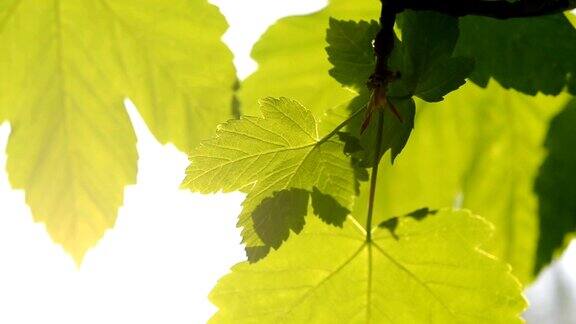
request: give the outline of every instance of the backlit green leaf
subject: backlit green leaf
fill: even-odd
[[[134,101],[147,124],[161,143],[172,142],[180,149],[187,150],[212,132],[216,122],[231,114],[232,87],[235,77],[231,54],[219,39],[227,27],[217,9],[202,0],[102,0],[98,1],[30,0],[7,0],[0,4],[0,116],[10,121],[12,129],[8,147],[8,172],[13,188],[26,190],[26,201],[31,207],[35,220],[45,222],[53,239],[63,245],[79,263],[87,250],[114,224],[118,207],[122,204],[124,186],[135,182],[137,157],[134,133],[122,102],[127,96]]]
[[[312,204],[316,213],[327,222],[341,226],[345,217],[351,209],[357,189],[354,170],[350,158],[343,154],[344,144],[333,138],[320,137],[317,123],[312,113],[295,101],[284,98],[268,98],[261,101],[262,117],[245,116],[238,120],[229,121],[218,128],[217,137],[204,142],[190,154],[191,163],[183,185],[195,191],[209,193],[221,190],[225,192],[240,190],[248,193],[239,220],[239,226],[243,227],[243,237],[246,244],[249,260],[254,261],[262,257],[269,247],[278,248],[288,237],[291,230],[297,233],[301,231],[307,211],[309,195],[312,191]]]
[[[433,208],[449,205],[476,210],[496,226],[495,236],[485,247],[488,251],[512,264],[515,275],[523,282],[529,282],[534,276],[534,266],[538,233],[538,201],[533,189],[538,169],[544,158],[543,142],[550,120],[566,101],[564,96],[556,98],[542,96],[532,97],[512,91],[506,91],[495,83],[484,90],[472,84],[462,88],[435,107],[419,101],[415,129],[405,149],[392,167],[386,160],[381,164],[375,211],[375,217],[379,222],[426,205]],[[356,207],[365,210],[358,202]],[[355,212],[361,216],[366,212]],[[366,200],[360,196],[359,201]]]
[[[313,217],[299,236],[290,239],[281,250],[273,252],[265,259],[256,264],[241,263],[235,266],[230,274],[220,280],[209,297],[219,309],[211,323],[492,323],[522,323],[519,314],[527,305],[521,295],[520,285],[510,273],[510,267],[482,251],[480,245],[489,237],[491,226],[480,218],[465,211],[443,210],[420,220],[408,217],[399,221],[393,234],[385,228],[375,228],[373,241],[367,244],[363,228],[351,221],[346,222],[343,229],[325,226]]]

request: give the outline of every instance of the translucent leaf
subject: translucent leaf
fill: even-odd
[[[244,81],[239,96],[246,114],[257,114],[254,104],[260,99],[269,96],[279,97],[284,96],[297,100],[318,114],[352,99],[354,94],[343,89],[337,89],[341,86],[327,74],[331,67],[326,56],[325,49],[327,45],[325,39],[330,17],[338,19],[378,19],[380,12],[380,5],[378,1],[368,0],[330,0],[326,8],[313,14],[284,18],[269,28],[254,47],[252,55],[259,65],[258,71]]]
[[[8,172],[13,188],[26,190],[26,200],[32,210],[35,220],[45,222],[50,235],[80,262],[87,250],[114,224],[118,207],[122,204],[124,186],[135,182],[137,157],[134,133],[122,103],[127,96],[136,103],[150,129],[162,143],[173,142],[182,150],[188,150],[201,138],[211,133],[218,120],[231,114],[232,87],[235,77],[231,54],[219,39],[227,26],[217,9],[202,0],[117,0],[113,1],[7,0],[0,3],[0,116],[9,120],[12,127],[8,148]]]
[[[249,260],[255,261],[264,255],[269,247],[278,248],[288,237],[291,230],[297,233],[301,231],[307,211],[308,197],[312,191],[312,204],[316,213],[327,222],[341,226],[345,216],[352,209],[353,199],[357,192],[356,171],[352,166],[351,159],[343,154],[344,145],[337,139],[319,136],[316,121],[312,113],[294,100],[268,98],[261,101],[261,110],[263,117],[244,116],[239,120],[231,120],[218,128],[216,137],[203,143],[190,154],[191,162],[183,186],[203,193],[242,190],[248,193],[238,222],[243,228],[242,236],[247,247]],[[334,206],[343,211],[334,213]]]
[[[532,97],[512,91],[506,91],[496,84],[492,84],[486,90],[470,84],[450,95],[436,108],[422,102],[418,103],[415,128],[405,149],[393,166],[386,161],[381,164],[375,211],[376,220],[382,221],[424,205],[434,208],[449,205],[476,210],[496,226],[495,236],[486,246],[487,250],[510,263],[516,276],[524,283],[533,279],[538,235],[538,201],[533,189],[539,166],[545,157],[542,145],[550,120],[566,101],[564,96],[556,98],[542,96]],[[357,208],[365,210],[366,206],[356,203]],[[366,212],[355,212],[361,216]],[[366,200],[360,196],[359,201]]]
[[[465,211],[442,210],[435,215],[418,220],[410,217],[400,219],[392,234],[387,228],[375,228],[373,242],[366,242],[364,229],[349,220],[342,229],[324,226],[318,220],[312,219],[301,234],[287,242],[283,248],[256,264],[241,263],[235,266],[230,274],[220,280],[209,297],[219,309],[211,323],[513,323],[522,323],[519,314],[527,305],[521,294],[521,287],[510,273],[510,267],[482,251],[480,245],[489,237],[491,226],[480,218]]]

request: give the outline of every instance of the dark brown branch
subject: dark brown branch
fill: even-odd
[[[505,0],[387,0],[381,2],[394,2],[397,6],[401,6],[400,11],[407,9],[416,10],[418,11],[423,10],[435,11],[457,17],[472,15],[485,16],[500,19],[519,18],[534,17],[560,13],[569,10],[576,8],[576,1],[572,0],[521,0],[514,2],[509,2]]]
[[[382,6],[380,21],[381,29],[377,35],[374,43],[376,59],[375,71],[368,82],[368,86],[373,89],[393,81],[398,76],[388,69],[388,59],[394,47],[394,33],[393,28],[397,14],[408,9],[418,11],[433,11],[457,17],[472,15],[491,17],[496,19],[525,18],[556,14],[576,8],[576,0],[519,0],[511,3],[505,0],[381,0]]]
[[[390,71],[388,67],[388,59],[394,48],[395,39],[394,26],[396,18],[396,14],[402,10],[397,1],[387,1],[383,0],[382,4],[380,20],[380,24],[381,28],[376,36],[374,43],[374,50],[376,58],[376,64],[374,72],[368,82],[368,86],[370,89],[374,89],[390,82],[396,77],[396,74]]]

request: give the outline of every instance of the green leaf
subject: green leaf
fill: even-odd
[[[393,162],[404,148],[413,129],[414,125],[415,109],[416,109],[413,98],[406,100],[390,100],[402,117],[402,122],[388,109],[384,110],[383,140],[379,152],[378,161],[389,149],[391,152],[391,161]],[[365,155],[361,165],[367,167],[372,167],[374,163],[375,155],[374,149],[378,132],[378,126],[376,120],[372,121],[363,133],[360,134],[360,127],[362,120],[358,117],[348,129],[360,139],[360,143],[364,149]],[[373,116],[374,120],[378,116]]]
[[[348,101],[354,97],[354,93],[340,88],[339,84],[327,74],[331,67],[326,57],[325,48],[327,44],[325,39],[330,17],[338,19],[363,19],[378,18],[380,6],[379,1],[367,0],[330,0],[328,5],[325,9],[309,15],[290,17],[282,19],[272,26],[268,30],[255,45],[252,54],[259,66],[258,70],[244,81],[239,96],[245,112],[253,115],[258,113],[254,106],[258,99],[269,96],[278,97],[283,96],[292,98],[311,108],[318,115],[329,109]]]
[[[512,88],[528,94],[535,94],[539,92],[546,94],[559,94],[566,86],[572,94],[576,94],[576,59],[576,30],[563,13],[558,15],[530,18],[499,20],[482,17],[465,17],[460,19],[460,36],[456,51],[460,55],[475,57],[476,67],[471,77],[474,82],[485,87],[489,79],[493,78],[506,88]]]
[[[535,190],[538,195],[540,233],[538,243],[537,258],[535,266],[536,273],[545,266],[567,246],[576,229],[576,151],[574,147],[576,140],[576,100],[573,99],[551,122],[545,143],[548,154],[541,167],[535,185]]]
[[[445,95],[460,88],[465,83],[465,79],[473,70],[474,62],[472,59],[465,57],[451,57],[443,60],[434,65],[428,72],[422,75],[416,87],[415,92],[416,96],[428,102],[439,102],[443,100]]]
[[[406,148],[393,165],[386,161],[381,164],[376,195],[375,222],[383,221],[424,205],[434,209],[449,205],[476,210],[496,226],[495,236],[485,247],[489,252],[510,263],[516,276],[525,283],[533,279],[538,233],[538,202],[533,187],[539,167],[545,157],[542,145],[550,120],[566,101],[565,96],[555,98],[542,96],[532,97],[512,91],[506,91],[496,84],[492,84],[486,90],[470,84],[452,94],[436,108],[419,101],[415,129]],[[364,215],[367,206],[357,203],[355,214]],[[362,194],[357,201],[366,201]]]
[[[373,21],[369,22],[363,21],[358,22],[337,20],[330,17],[329,27],[326,33],[326,40],[328,44],[326,51],[328,55],[328,59],[333,66],[328,73],[343,86],[349,87],[358,93],[367,91],[366,84],[370,76],[374,71],[374,67],[376,62],[372,43],[380,28],[379,22]]]
[[[401,83],[405,89],[397,90],[397,95],[411,94],[430,102],[441,101],[445,95],[457,89],[465,83],[465,79],[472,71],[474,64],[472,59],[461,57],[451,57],[459,35],[458,26],[458,20],[449,16],[433,12],[417,12],[408,10],[398,16],[398,25],[401,30],[402,40],[402,64],[397,64],[402,74]],[[394,68],[394,59],[391,64]],[[393,95],[395,89],[391,88]]]
[[[320,137],[314,117],[311,112],[295,101],[284,98],[268,98],[261,101],[262,118],[245,116],[238,120],[229,121],[218,128],[216,137],[203,143],[190,154],[191,163],[183,185],[195,191],[209,193],[221,190],[225,192],[241,190],[247,193],[238,225],[244,227],[242,234],[247,247],[249,260],[255,261],[264,255],[269,247],[278,248],[288,237],[291,230],[297,233],[301,231],[307,211],[309,193],[313,191],[312,202],[315,212],[328,223],[342,225],[343,218],[352,209],[353,199],[357,192],[356,171],[352,166],[351,159],[343,154],[344,144],[330,137]],[[337,213],[332,209],[338,205]]]
[[[430,102],[441,101],[445,95],[463,85],[467,76],[471,73],[474,65],[472,59],[463,57],[451,57],[458,37],[458,23],[457,19],[444,15],[431,12],[420,12],[408,11],[399,15],[398,24],[402,31],[402,42],[396,41],[395,49],[390,58],[390,66],[392,70],[400,71],[402,75],[399,81],[391,83],[390,96],[407,97],[414,95]],[[330,75],[343,85],[352,89],[359,93],[367,92],[366,82],[374,70],[375,60],[372,43],[379,29],[379,24],[374,21],[369,23],[364,21],[356,22],[331,19],[326,39],[329,45],[326,50],[330,61],[334,66],[330,71]]]
[[[96,243],[106,230],[114,225],[118,207],[122,204],[124,187],[135,182],[137,157],[134,133],[122,102],[127,96],[134,101],[148,126],[161,143],[172,142],[182,150],[187,150],[212,131],[218,120],[231,114],[232,86],[235,79],[231,53],[220,40],[227,26],[217,9],[203,0],[146,0],[58,1],[6,0],[0,6],[0,114],[11,122],[12,130],[8,146],[8,172],[13,188],[26,190],[26,200],[32,210],[35,220],[44,222],[53,239],[63,245],[79,264],[88,248]]]
[[[453,51],[459,35],[458,24],[458,20],[450,16],[433,12],[419,12],[408,10],[398,16],[397,23],[401,31],[402,38],[402,42],[405,48],[406,61],[409,62],[408,68],[411,74],[419,75],[428,70],[433,66],[444,59],[452,56]]]
[[[392,162],[403,149],[410,135],[414,124],[415,105],[410,96],[415,95],[432,102],[441,101],[444,95],[456,89],[465,83],[465,77],[471,72],[473,64],[470,59],[461,57],[451,57],[458,35],[457,20],[448,16],[434,13],[421,13],[409,11],[399,16],[399,25],[402,29],[402,42],[396,41],[395,49],[391,56],[390,63],[391,69],[399,71],[403,74],[400,80],[391,84],[390,95],[391,101],[402,117],[400,121],[389,109],[385,109],[383,140],[380,155],[391,149]],[[331,19],[327,35],[329,60],[334,66],[330,73],[341,84],[357,91],[360,95],[350,102],[332,109],[330,113],[341,116],[347,114],[341,110],[357,111],[370,100],[365,84],[374,69],[374,58],[372,42],[380,26],[375,22],[356,22]],[[361,166],[372,166],[374,159],[374,142],[378,131],[376,122],[372,122],[364,132],[359,131],[365,117],[360,116],[352,121],[348,128],[349,133],[360,139],[360,143],[364,148],[366,153],[361,159]]]
[[[211,320],[212,323],[451,323],[522,323],[519,314],[527,305],[521,294],[521,287],[510,273],[510,267],[482,251],[480,245],[489,237],[491,225],[466,211],[441,210],[438,214],[419,220],[403,217],[396,228],[396,238],[386,229],[375,229],[373,242],[366,243],[364,229],[349,220],[342,229],[324,226],[317,220],[311,219],[302,233],[285,244],[282,250],[274,252],[257,264],[242,263],[235,266],[230,274],[221,279],[209,297],[219,310]]]

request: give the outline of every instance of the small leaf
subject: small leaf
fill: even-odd
[[[210,299],[220,309],[212,319],[211,323],[356,323],[521,323],[520,314],[526,306],[519,283],[510,273],[510,267],[482,251],[479,246],[489,237],[491,226],[483,220],[465,211],[442,210],[438,214],[419,221],[409,218],[400,219],[396,229],[397,241],[386,230],[375,229],[373,242],[366,242],[364,231],[352,222],[346,222],[343,229],[324,226],[317,220],[311,219],[302,234],[286,243],[282,250],[271,253],[269,257],[257,264],[242,263],[235,266],[230,274],[221,279],[210,295]]]
[[[238,226],[244,227],[242,234],[248,251],[256,251],[260,257],[266,249],[253,247],[277,247],[287,239],[290,231],[299,232],[306,212],[303,190],[306,197],[313,191],[312,204],[316,213],[330,224],[341,224],[341,218],[351,210],[358,187],[355,170],[351,158],[343,154],[344,144],[335,138],[323,138],[319,136],[316,122],[311,112],[295,101],[284,98],[268,98],[261,101],[262,118],[245,116],[238,120],[231,120],[218,128],[216,137],[205,142],[190,154],[191,163],[183,185],[195,191],[206,193],[222,190],[226,192],[240,190],[247,192]],[[283,204],[288,200],[294,200],[299,203]],[[249,254],[249,260],[256,261],[254,257]],[[332,208],[338,206],[336,214]]]
[[[448,93],[458,88],[465,83],[465,78],[472,70],[473,64],[471,59],[460,57],[451,57],[458,35],[457,19],[434,13],[420,13],[409,11],[400,15],[399,24],[402,29],[402,42],[396,40],[395,48],[390,59],[391,69],[402,73],[400,80],[392,82],[387,95],[390,99],[388,104],[394,106],[401,117],[395,116],[390,107],[381,107],[384,111],[383,141],[378,159],[390,149],[392,162],[403,149],[407,142],[414,125],[415,105],[410,96],[415,95],[431,102],[440,101]],[[330,74],[343,85],[358,92],[359,96],[348,103],[332,109],[331,113],[345,114],[342,110],[356,111],[369,102],[370,95],[365,84],[374,69],[374,53],[372,42],[379,28],[377,23],[345,21],[331,19],[327,35],[328,46],[326,50],[330,61],[334,66]],[[370,167],[374,164],[374,142],[378,131],[376,122],[370,122],[364,132],[360,126],[367,117],[360,116],[352,121],[346,130],[351,134],[347,139],[348,146],[353,145],[351,137],[357,137],[366,153],[361,159],[361,166]]]
[[[326,40],[329,45],[326,49],[330,63],[334,66],[329,72],[331,76],[343,85],[352,88],[358,93],[367,91],[366,86],[369,77],[374,71],[375,61],[375,57],[372,44],[375,36],[380,29],[380,25],[375,21],[368,22],[364,21],[357,22],[351,21],[342,21],[331,18],[327,32]]]
[[[249,115],[259,114],[258,109],[251,104],[262,98],[269,96],[277,97],[284,96],[297,100],[319,116],[325,111],[352,99],[355,95],[346,89],[340,89],[339,83],[327,74],[331,67],[325,53],[324,48],[328,45],[325,40],[330,18],[355,20],[377,18],[380,10],[380,2],[372,0],[330,0],[325,8],[312,14],[288,17],[281,19],[269,28],[255,45],[251,55],[259,65],[258,70],[244,81],[239,96],[245,113]]]

